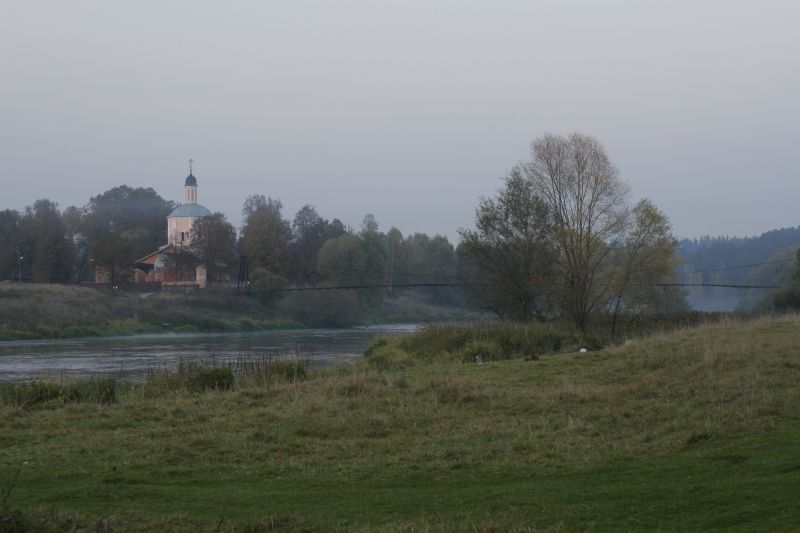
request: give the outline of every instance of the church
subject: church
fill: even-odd
[[[134,277],[136,282],[160,282],[163,290],[193,288],[203,288],[207,286],[206,268],[201,264],[197,255],[192,248],[192,227],[195,221],[212,213],[207,208],[197,203],[198,182],[192,171],[190,161],[190,173],[186,178],[184,184],[184,202],[176,207],[167,217],[167,243],[134,263]]]

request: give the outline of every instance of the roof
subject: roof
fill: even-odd
[[[187,217],[201,217],[208,216],[212,214],[207,208],[199,204],[193,203],[188,203],[177,206],[166,218]]]
[[[174,246],[170,244],[160,246],[157,250],[134,262],[134,264],[153,264],[157,255],[161,253],[169,253],[174,251]]]
[[[195,177],[190,173],[187,177],[185,181],[185,186],[192,186],[197,187],[197,181]]]
[[[197,255],[194,251],[187,247],[181,246],[176,246],[172,244],[167,244],[161,246],[153,252],[134,262],[135,265],[154,265],[158,255],[163,254],[169,254],[173,255],[178,254],[186,254]]]

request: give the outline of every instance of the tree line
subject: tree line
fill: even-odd
[[[411,283],[462,283],[466,293],[445,289],[424,291],[436,303],[463,304],[466,297],[506,319],[525,321],[567,319],[582,333],[597,316],[607,320],[613,333],[618,326],[648,314],[687,309],[684,291],[667,286],[676,281],[677,245],[667,216],[647,199],[632,204],[629,189],[598,140],[578,133],[567,136],[545,135],[532,142],[531,157],[510,169],[495,197],[481,198],[476,209],[474,229],[460,229],[461,241],[456,249],[445,237],[417,233],[405,236],[396,227],[382,233],[374,216],[366,214],[359,229],[350,228],[339,219],[324,219],[312,205],[305,205],[291,218],[284,217],[282,201],[260,194],[248,196],[242,206],[243,223],[237,231],[221,212],[198,220],[192,230],[193,253],[207,268],[209,282],[235,278],[241,257],[246,255],[252,291],[268,304],[286,287],[401,285]],[[62,282],[90,280],[97,265],[109,270],[114,281],[128,278],[134,262],[167,241],[165,218],[176,205],[160,197],[152,188],[132,188],[122,185],[91,198],[85,207],[62,210],[50,200],[39,200],[21,212],[10,210],[0,212],[0,280],[21,276],[39,282]],[[377,289],[358,291],[359,306],[378,306],[392,290]]]
[[[196,260],[206,266],[209,281],[218,282],[237,278],[240,257],[246,257],[254,289],[271,289],[289,286],[374,285],[445,281],[452,279],[459,270],[456,250],[446,237],[415,233],[405,237],[397,227],[382,233],[374,216],[366,215],[360,228],[350,228],[338,218],[326,219],[311,205],[305,205],[290,219],[284,218],[282,201],[254,193],[243,202],[243,222],[238,231],[221,212],[199,219],[192,229],[192,247]],[[69,207],[62,211],[54,201],[38,200],[21,211],[7,209],[0,212],[0,280],[20,279],[45,283],[93,282],[95,267],[101,267],[110,273],[112,284],[132,280],[134,262],[167,243],[166,217],[177,205],[159,196],[153,188],[137,188],[121,185],[92,197],[84,207]],[[458,300],[444,291],[428,291],[436,302],[446,303]],[[366,291],[365,301],[378,301],[384,291]]]

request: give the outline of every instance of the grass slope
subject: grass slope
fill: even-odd
[[[725,323],[655,337],[599,352],[547,355],[533,361],[514,359],[477,365],[438,353],[426,363],[416,342],[412,366],[379,367],[381,350],[404,350],[393,341],[381,343],[363,363],[348,368],[308,373],[305,378],[266,383],[240,379],[232,390],[199,392],[150,384],[128,384],[115,395],[115,402],[58,402],[21,406],[7,398],[0,410],[0,487],[8,487],[19,471],[6,505],[6,516],[16,511],[39,528],[112,526],[124,530],[306,529],[469,530],[541,529],[548,530],[781,530],[800,524],[796,495],[800,493],[800,317]]]

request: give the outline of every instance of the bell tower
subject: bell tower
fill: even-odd
[[[192,169],[193,159],[189,159],[189,168],[190,172],[185,181],[184,203],[189,204],[197,204],[197,179],[193,176]]]

